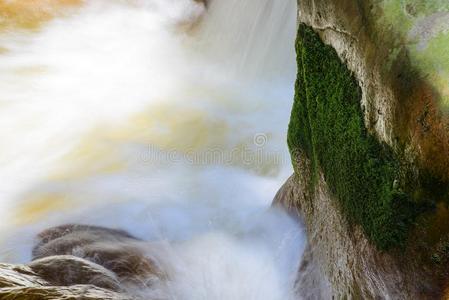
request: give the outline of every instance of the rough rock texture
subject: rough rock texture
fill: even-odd
[[[86,300],[131,300],[132,298],[94,286],[78,285],[68,287],[52,286],[41,286],[5,288],[0,289],[0,299],[5,300],[77,300],[81,299]]]
[[[428,1],[434,9],[417,7],[417,16],[407,19],[410,24],[405,28],[401,27],[401,17],[411,8],[405,4],[412,1],[366,1],[344,0],[333,1],[319,0],[300,0],[298,4],[298,15],[299,21],[308,25],[318,32],[325,43],[332,46],[356,77],[362,91],[361,107],[364,111],[365,122],[369,130],[395,149],[399,148],[412,164],[418,165],[431,174],[447,179],[449,174],[449,159],[446,154],[449,150],[448,125],[447,116],[441,112],[446,109],[445,98],[448,92],[448,85],[440,82],[449,82],[449,69],[443,59],[447,56],[447,46],[439,45],[438,49],[429,50],[424,59],[419,54],[420,44],[435,40],[435,36],[445,40],[449,39],[449,31],[445,30],[448,20],[442,16],[449,12],[448,4],[436,0]]]
[[[151,285],[151,281],[161,279],[165,279],[166,275],[156,261],[148,253],[144,253],[144,249],[149,249],[148,244],[146,244],[124,231],[101,227],[71,224],[49,228],[38,235],[39,241],[33,250],[33,259],[40,259],[48,256],[61,255],[71,255],[85,259],[101,266],[115,274],[121,283],[128,283],[144,285],[146,286]]]
[[[430,285],[415,272],[405,273],[394,257],[377,250],[366,238],[359,226],[350,226],[338,208],[337,202],[330,193],[323,177],[320,178],[317,188],[317,193],[311,202],[307,192],[301,188],[308,180],[306,176],[293,175],[284,185],[275,197],[274,203],[288,209],[293,214],[299,214],[306,225],[309,244],[305,252],[296,283],[297,293],[306,299],[330,299],[333,295],[337,299],[347,298],[356,299],[424,299],[429,295],[433,296]]]
[[[439,297],[447,284],[449,256],[449,215],[447,207],[449,196],[449,158],[448,115],[446,111],[447,84],[449,77],[446,64],[440,57],[447,57],[447,50],[441,50],[449,35],[446,16],[449,11],[448,1],[416,1],[298,0],[299,27],[305,35],[299,35],[297,44],[298,64],[298,77],[295,100],[289,131],[289,143],[295,175],[281,188],[274,202],[302,217],[308,232],[309,243],[297,281],[298,293],[308,299],[348,298],[359,299],[433,299]]]
[[[295,284],[295,290],[296,294],[300,296],[304,299],[332,299],[332,295],[333,293],[331,284],[321,268],[320,264],[313,252],[311,247],[309,243],[305,250],[303,255],[301,264]]]
[[[23,265],[0,264],[0,289],[7,288],[26,286],[33,286],[48,285],[48,282],[41,278],[28,267]]]
[[[23,299],[30,300],[63,300],[67,299],[104,300],[125,300],[131,298],[123,294],[117,293],[111,290],[102,288],[91,284],[75,284],[75,280],[70,286],[61,286],[45,280],[39,274],[34,272],[29,266],[21,265],[0,264],[0,299],[8,300],[10,299],[19,300]],[[103,280],[99,280],[98,273],[95,267],[89,266],[89,269],[82,270],[85,276],[89,277],[93,274],[88,270],[91,270],[96,277],[98,282],[104,283],[109,280],[106,276]],[[77,272],[80,271],[77,267],[73,271]],[[69,285],[66,281],[64,285]],[[78,275],[77,279],[81,279]],[[35,264],[36,269],[39,269]],[[52,280],[55,278],[48,278]]]
[[[37,243],[33,250],[33,261],[26,265],[18,265],[0,264],[0,299],[37,299],[41,300],[54,299],[118,299],[141,299],[150,300],[148,294],[138,294],[154,284],[162,282],[167,279],[167,268],[163,268],[155,262],[161,259],[156,254],[163,253],[162,245],[157,245],[153,243],[145,243],[134,237],[125,231],[95,226],[69,224],[50,228],[39,234]]]
[[[69,286],[74,284],[72,283],[83,284],[90,284],[99,287],[115,291],[121,291],[120,284],[114,273],[97,264],[91,262],[74,256],[66,255],[58,255],[56,256],[51,256],[36,260],[29,264],[30,269],[40,276],[40,277],[53,285],[60,286]]]

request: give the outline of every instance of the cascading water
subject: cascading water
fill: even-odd
[[[0,262],[28,262],[35,234],[47,227],[67,223],[91,224],[124,229],[143,240],[163,242],[166,246],[163,259],[170,267],[170,280],[166,284],[136,293],[166,299],[288,299],[293,297],[292,290],[305,238],[297,224],[281,212],[268,209],[275,192],[292,172],[285,140],[295,76],[294,44],[296,23],[296,0],[212,0],[207,5],[189,0],[90,0],[66,9],[61,16],[45,22],[32,30],[9,28],[0,32],[0,200],[2,214]]]

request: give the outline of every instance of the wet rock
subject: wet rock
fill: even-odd
[[[132,300],[130,297],[90,285],[76,285],[68,287],[50,286],[19,287],[17,287],[0,289],[0,299],[5,300],[81,300],[79,299],[88,300]]]
[[[318,35],[320,40],[313,49],[301,46],[298,57],[303,61],[313,62],[298,73],[298,87],[303,87],[302,80],[308,85],[314,82],[326,87],[327,96],[320,97],[307,86],[307,93],[314,96],[303,104],[312,103],[317,106],[303,109],[301,114],[292,114],[292,120],[304,120],[299,129],[314,123],[321,126],[310,126],[310,131],[302,135],[296,135],[295,148],[291,150],[295,173],[282,188],[275,200],[275,204],[282,206],[291,213],[300,216],[307,230],[309,247],[297,279],[299,291],[329,284],[332,298],[375,299],[436,299],[448,282],[437,277],[447,271],[447,266],[435,264],[428,259],[436,250],[435,241],[447,241],[447,229],[445,217],[449,177],[448,96],[449,67],[446,55],[449,38],[448,19],[449,7],[446,1],[410,1],[300,0],[298,4],[298,22]],[[394,205],[389,208],[393,230],[379,227],[370,231],[365,220],[378,216],[378,208],[385,209],[387,201],[377,203],[365,192],[373,186],[356,171],[358,167],[353,156],[337,159],[342,143],[330,143],[329,155],[322,155],[323,136],[314,136],[317,127],[326,126],[327,122],[316,122],[320,111],[330,107],[329,101],[336,93],[329,92],[329,87],[321,82],[329,72],[328,68],[318,72],[328,53],[336,53],[355,81],[361,94],[356,100],[358,113],[370,138],[393,150],[399,165],[394,179],[389,179],[386,189],[372,189],[378,191],[393,190]],[[416,213],[422,213],[425,209],[415,208],[411,214],[402,214],[408,202],[407,197],[413,198],[414,203],[437,204],[435,210],[415,220]],[[400,246],[389,245],[380,247],[374,236],[383,237],[389,233],[405,229],[409,233],[396,240]],[[339,174],[353,178],[357,184],[343,186],[341,176],[335,176],[334,170],[347,163],[351,168]],[[316,53],[330,47],[334,49],[316,60],[306,52]],[[348,210],[357,207],[364,216],[355,220]],[[356,190],[363,191],[350,197],[341,191]],[[340,137],[347,143],[346,126]],[[339,114],[329,109],[329,114],[334,120]],[[301,43],[312,41],[303,34]],[[297,88],[297,98],[302,98],[301,88]],[[329,122],[328,129],[333,129],[336,123]],[[404,216],[400,223],[395,221],[397,216]],[[379,174],[365,169],[365,174]],[[384,175],[389,171],[383,170],[378,173]],[[321,290],[313,292],[319,296]],[[371,222],[377,226],[381,222]]]
[[[0,299],[5,300],[26,300],[66,300],[73,299],[96,300],[129,300],[133,299],[125,294],[119,293],[92,285],[54,286],[49,282],[40,277],[40,275],[32,270],[29,266],[20,265],[0,264]]]
[[[33,262],[28,265],[30,269],[52,285],[61,286],[68,286],[78,284],[88,284],[115,291],[121,291],[120,284],[115,275],[115,274],[101,266],[84,259],[68,255],[59,255],[57,256],[51,256],[33,261]]]
[[[164,279],[167,277],[154,258],[151,258],[143,249],[148,248],[148,244],[134,237],[125,231],[95,226],[78,225],[70,224],[51,228],[44,231],[38,235],[40,240],[33,250],[33,260],[40,259],[48,256],[61,255],[70,255],[85,259],[102,266],[115,274],[121,283],[131,283],[135,284],[148,285],[155,279]]]
[[[32,269],[26,266],[20,265],[0,264],[0,289],[27,286],[31,286],[48,285],[48,282],[39,277]]]
[[[100,239],[105,242],[108,241],[114,242],[131,241],[137,241],[139,240],[125,231],[97,226],[93,226],[74,224],[66,224],[59,226],[50,228],[43,231],[37,236],[38,242],[32,251],[33,259],[41,258],[46,256],[53,255],[50,253],[58,252],[58,254],[69,254],[74,247],[88,243],[90,243]],[[64,238],[64,242],[61,242],[61,238]]]

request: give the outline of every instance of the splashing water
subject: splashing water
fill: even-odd
[[[172,266],[171,281],[156,292],[164,299],[289,299],[304,243],[304,233],[284,213],[268,208],[276,191],[292,171],[285,140],[295,76],[294,44],[296,21],[296,0],[213,0],[206,5],[190,0],[92,0],[88,1],[70,1],[70,7],[51,10],[57,1],[48,1],[46,18],[31,29],[11,26],[0,27],[0,205],[2,217],[0,259],[9,262],[28,262],[35,234],[46,227],[72,222],[123,228],[142,239],[150,241],[164,241],[170,246],[165,258]],[[139,291],[148,295],[156,291]]]

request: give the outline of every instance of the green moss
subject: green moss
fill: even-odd
[[[381,249],[402,245],[406,239],[410,226],[418,213],[417,207],[404,192],[399,189],[400,165],[393,152],[387,146],[380,143],[365,129],[362,110],[360,106],[361,92],[356,80],[341,61],[332,47],[325,45],[314,31],[305,25],[300,25],[296,45],[297,51],[298,74],[295,89],[295,98],[289,127],[288,144],[293,157],[299,149],[306,154],[311,163],[311,171],[310,188],[314,189],[319,171],[322,170],[331,191],[339,201],[343,210],[349,221],[360,224],[369,238]]]
[[[411,17],[406,13],[405,6],[402,0],[387,0],[380,2],[381,10],[382,8],[383,13],[382,17],[376,21],[381,24],[382,28],[388,28],[389,30],[394,29],[394,30],[403,34],[409,31],[413,25],[413,21]]]
[[[378,24],[380,29],[387,28],[401,34],[402,36],[406,36],[409,31],[419,19],[426,17],[439,12],[445,12],[449,11],[449,2],[446,0],[381,0],[376,2],[380,7],[382,11],[382,15],[379,19],[375,20]]]
[[[412,48],[410,53],[415,67],[422,71],[423,75],[427,77],[431,81],[433,86],[441,93],[442,103],[447,108],[449,104],[449,94],[447,87],[449,84],[449,51],[447,51],[449,44],[449,33],[445,32],[441,32],[436,36],[431,39],[425,49],[421,50],[421,49]]]

